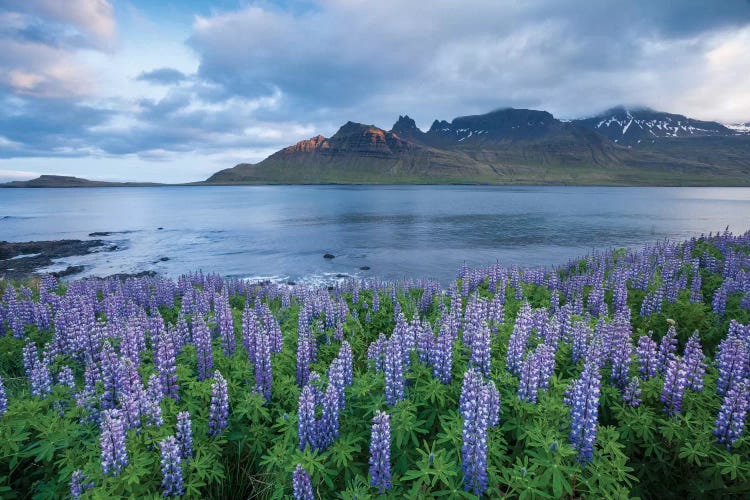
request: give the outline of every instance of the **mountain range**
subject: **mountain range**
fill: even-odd
[[[458,117],[451,121],[435,120],[425,133],[409,116],[400,116],[390,130],[348,121],[331,137],[316,136],[280,150],[257,164],[243,163],[216,173],[204,182],[214,184],[429,183],[660,185],[750,185],[750,127],[747,123],[731,126],[643,108],[627,108],[619,106],[593,117],[573,120],[559,120],[547,111],[506,108],[479,115]]]
[[[421,131],[410,116],[400,116],[390,130],[349,121],[330,137],[316,136],[280,150],[257,164],[243,163],[215,173],[205,181],[191,184],[389,184],[412,183],[435,184],[559,184],[582,185],[679,185],[750,186],[750,123],[727,125],[649,109],[618,106],[592,117],[562,121],[546,111],[506,108],[479,115],[457,117],[450,121],[435,120],[427,131]],[[0,184],[0,187],[70,187],[145,186],[158,184],[102,182],[64,176],[43,175],[37,179]]]

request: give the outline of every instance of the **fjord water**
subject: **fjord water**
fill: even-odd
[[[596,249],[636,246],[666,238],[680,240],[728,227],[736,233],[750,229],[750,188],[491,187],[475,186],[236,186],[211,187],[0,189],[0,240],[19,241],[69,239],[88,239],[91,232],[112,232],[102,238],[119,249],[60,260],[52,270],[79,264],[87,266],[84,275],[104,275],[152,270],[172,276],[197,269],[229,276],[307,281],[331,279],[338,274],[389,279],[428,277],[448,282],[464,262],[473,267],[498,263],[509,266],[558,265]],[[335,259],[323,259],[325,253],[335,254]]]

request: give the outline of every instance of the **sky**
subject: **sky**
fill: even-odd
[[[0,181],[30,179],[42,174],[73,175],[92,179],[169,182],[193,182],[241,162],[254,163],[285,146],[319,134],[330,136],[348,119],[389,129],[400,115],[408,114],[425,130],[434,121],[510,107],[544,109],[563,119],[591,116],[616,105],[642,106],[725,123],[750,122],[750,0],[429,0],[268,0],[264,1],[224,0],[0,0]]]

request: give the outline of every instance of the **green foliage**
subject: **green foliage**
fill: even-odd
[[[79,422],[86,413],[73,400],[73,391],[58,386],[47,400],[31,397],[20,356],[24,342],[9,335],[0,336],[0,372],[12,404],[0,421],[0,498],[50,498],[66,496],[72,472],[79,468],[95,485],[85,498],[157,498],[162,490],[158,441],[174,432],[177,412],[188,410],[193,420],[195,456],[184,465],[187,498],[288,498],[291,494],[291,472],[299,462],[310,474],[316,495],[321,498],[363,499],[379,496],[370,483],[368,467],[371,420],[378,409],[390,413],[393,488],[385,498],[476,498],[463,490],[461,454],[463,420],[457,411],[462,379],[469,358],[459,339],[454,344],[453,382],[445,386],[433,378],[431,369],[414,356],[407,374],[406,399],[389,408],[384,399],[384,378],[367,359],[367,347],[382,333],[389,335],[394,327],[394,308],[389,292],[380,292],[380,311],[371,312],[372,291],[364,290],[357,305],[349,294],[343,296],[358,314],[347,317],[343,331],[354,353],[354,384],[346,390],[346,405],[340,416],[340,435],[330,448],[320,453],[298,449],[297,404],[301,389],[295,384],[298,302],[283,308],[278,298],[268,302],[283,331],[283,351],[272,358],[273,383],[270,403],[254,392],[254,371],[241,344],[241,318],[248,299],[240,294],[230,298],[238,347],[233,357],[223,356],[218,340],[214,341],[214,362],[228,382],[231,408],[229,426],[219,438],[207,437],[211,381],[197,381],[195,348],[188,344],[178,356],[179,402],[162,401],[165,425],[128,432],[127,446],[130,463],[117,477],[102,476],[100,465],[99,430],[95,424]],[[716,444],[712,432],[720,401],[716,393],[717,371],[709,365],[703,392],[687,391],[682,414],[670,418],[663,411],[659,398],[663,383],[661,376],[641,382],[643,405],[633,408],[623,403],[619,391],[607,383],[608,367],[604,369],[598,432],[593,462],[582,467],[568,441],[571,415],[562,398],[571,381],[580,374],[581,366],[571,363],[571,348],[565,344],[558,350],[556,368],[548,389],[536,404],[518,401],[518,380],[505,370],[505,356],[515,317],[522,303],[506,288],[505,321],[492,339],[492,378],[501,394],[501,423],[488,433],[488,498],[750,498],[750,438],[744,436],[730,451]],[[678,328],[680,347],[696,329],[709,356],[726,334],[730,318],[748,323],[750,314],[740,306],[740,296],[730,296],[725,317],[716,316],[707,303],[691,303],[686,291],[656,314],[642,318],[639,313],[646,291],[631,289],[628,297],[635,337],[651,331],[660,339],[673,320]],[[333,337],[333,329],[315,331],[319,358],[311,367],[323,376],[341,346]],[[524,297],[534,307],[550,307],[551,294],[546,287],[523,283]],[[422,297],[418,290],[400,291],[397,300],[409,319]],[[702,271],[702,294],[708,299],[721,284],[721,276]],[[449,307],[449,299],[438,296],[421,317],[435,326],[441,313],[440,302]],[[174,308],[160,308],[158,312],[169,324],[175,324],[180,310],[179,301]],[[52,332],[28,329],[28,338],[40,345],[52,338]],[[721,255],[714,247],[699,241],[693,255]],[[140,373],[145,380],[154,370],[150,354],[144,357]],[[590,263],[584,260],[566,272],[583,272]],[[486,282],[478,287],[479,296],[491,297]],[[71,360],[55,359],[53,373],[57,369]],[[75,371],[79,387],[84,374]],[[605,298],[612,307],[612,293]]]

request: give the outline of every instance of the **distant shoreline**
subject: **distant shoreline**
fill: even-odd
[[[213,182],[199,181],[184,183],[119,182],[93,181],[81,178],[72,178],[76,181],[56,181],[48,178],[57,176],[43,176],[27,181],[14,181],[0,184],[0,188],[17,189],[30,189],[101,188],[202,187],[223,186],[227,187],[258,186],[408,186],[447,186],[520,187],[676,187],[704,187],[745,188],[750,187],[750,178],[743,184],[674,182],[675,183],[649,183],[645,182],[621,183],[614,182],[604,183],[584,183],[540,182],[510,182],[500,183],[478,182],[376,182],[299,182],[295,183],[283,182]]]

